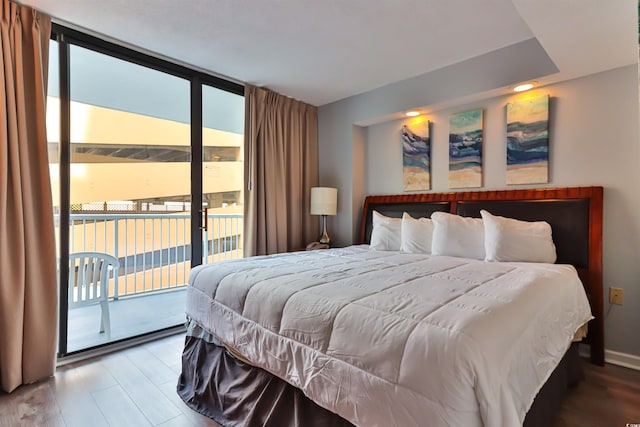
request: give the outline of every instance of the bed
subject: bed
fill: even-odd
[[[587,338],[593,363],[603,364],[602,284],[602,187],[580,187],[557,189],[415,194],[395,196],[370,196],[364,201],[361,224],[361,245],[322,251],[299,252],[227,262],[193,269],[187,293],[187,315],[190,321],[177,392],[188,405],[224,425],[384,426],[443,425],[548,425],[564,390],[579,378],[578,348],[570,343],[579,327],[593,315]],[[435,212],[447,212],[466,217],[479,217],[484,209],[496,215],[527,221],[547,221],[551,226],[557,254],[557,264],[487,262],[463,258],[371,250],[367,244],[371,236],[374,211],[389,217],[400,217],[406,212],[415,218],[428,217]]]

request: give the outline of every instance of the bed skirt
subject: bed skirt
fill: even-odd
[[[182,372],[178,380],[177,392],[189,407],[226,427],[292,427],[296,426],[315,427],[345,427],[353,425],[336,414],[319,406],[306,397],[299,389],[263,370],[244,363],[233,356],[223,347],[210,338],[188,335],[182,357]],[[575,386],[582,378],[581,360],[578,354],[578,345],[574,342],[537,396],[525,419],[524,427],[539,427],[552,425],[557,411],[569,388]]]

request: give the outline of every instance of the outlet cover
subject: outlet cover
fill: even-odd
[[[622,305],[623,303],[624,296],[624,292],[623,288],[611,287],[610,286],[610,290],[609,301],[611,304]]]

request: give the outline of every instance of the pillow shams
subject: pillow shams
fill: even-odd
[[[402,218],[392,218],[383,215],[374,210],[372,213],[372,232],[370,242],[370,247],[375,250],[388,251],[396,251],[400,250],[401,242],[401,230]]]
[[[415,219],[405,212],[402,219],[385,216],[374,210],[372,219],[373,227],[371,236],[370,247],[375,250],[388,251],[398,251],[462,257],[489,261],[554,263],[556,259],[556,249],[552,239],[551,226],[545,221],[530,222],[492,215],[486,210],[481,211],[482,219],[465,217],[443,212],[434,212],[430,220],[426,218]]]
[[[428,218],[423,218],[415,219],[405,212],[403,214],[401,225],[401,244],[400,248],[401,252],[431,254],[432,237],[434,226],[432,220]]]
[[[436,255],[441,255],[452,256],[483,260],[485,258],[484,231],[483,221],[479,218],[470,218],[443,212],[434,212],[431,216],[434,225],[431,254]]]
[[[481,210],[485,231],[485,248],[487,261],[555,263],[556,259],[556,249],[552,239],[552,233],[551,226],[545,221],[530,222],[492,215],[485,210]]]

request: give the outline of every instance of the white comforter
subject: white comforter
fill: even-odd
[[[312,400],[359,426],[520,426],[535,396],[565,352],[578,328],[592,317],[582,285],[573,266],[519,263],[491,263],[460,258],[374,251],[363,245],[331,250],[292,253],[224,262],[193,269],[187,295],[187,315],[251,362],[303,390]]]

